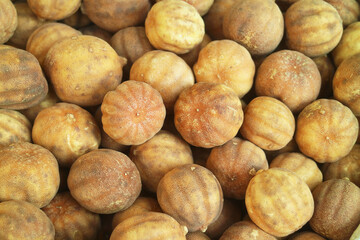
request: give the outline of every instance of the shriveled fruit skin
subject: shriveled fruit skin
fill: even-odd
[[[335,162],[327,164],[328,165],[323,166],[324,178],[324,180],[337,179],[341,179],[346,178],[350,180],[352,182],[360,188],[360,146],[359,144],[355,144],[353,148],[348,155]]]
[[[250,141],[265,150],[278,150],[284,147],[292,140],[295,130],[295,119],[293,114],[289,108],[282,102],[273,97],[263,96],[252,99],[251,101],[246,107],[244,111],[244,121],[240,129],[240,132],[244,138]]]
[[[255,73],[255,64],[246,48],[232,40],[225,39],[223,40],[217,40],[209,42],[200,52],[197,61],[193,67],[194,72],[197,82],[208,82],[225,84],[233,89],[241,99],[246,93],[248,93],[252,86]]]
[[[112,228],[115,229],[115,228],[118,224],[131,217],[136,215],[140,215],[146,212],[162,212],[162,211],[156,199],[152,197],[143,197],[139,196],[130,207],[122,211],[115,213],[112,219]]]
[[[313,190],[313,194],[315,203],[315,211],[310,221],[310,225],[313,230],[319,234],[331,240],[348,240],[352,234],[360,223],[360,188],[348,180],[342,179],[331,179],[333,180],[328,180],[320,184]]]
[[[324,240],[326,239],[317,234],[313,232],[305,231],[303,232],[302,232],[295,234],[292,238],[291,236],[290,240]]]
[[[346,59],[350,57],[359,53],[360,53],[360,45],[358,44],[357,44],[360,37],[360,22],[358,21],[351,24],[344,29],[342,37],[340,41],[336,47],[331,53],[333,59],[336,66],[337,67]]]
[[[129,156],[137,167],[140,173],[144,187],[152,192],[156,192],[158,184],[164,175],[175,167],[193,163],[192,153],[189,145],[184,140],[169,132],[162,129],[159,133],[144,143],[136,146],[131,146]]]
[[[43,25],[35,29],[28,38],[26,46],[26,50],[34,55],[38,60],[41,66],[42,66],[47,53],[51,47],[53,45],[57,42],[66,38],[81,35],[81,33],[75,29],[65,24],[56,22],[51,22]]]
[[[340,64],[336,70],[333,80],[333,85],[332,83],[333,88],[334,98],[350,108],[355,116],[360,116],[360,77],[357,75],[360,70],[360,63],[359,65],[360,58],[360,54],[355,55],[350,57],[346,59]]]
[[[50,107],[46,108],[39,113],[35,119],[32,130],[32,136],[34,143],[38,144],[46,148],[52,152],[59,162],[60,166],[70,167],[73,162],[79,157],[84,154],[99,147],[100,141],[100,131],[93,116],[89,112],[75,104],[60,102]]]
[[[183,54],[188,52],[202,42],[205,32],[205,26],[203,20],[195,7],[184,1],[170,0],[164,0],[154,4],[147,15],[145,22],[145,27],[146,35],[153,46],[157,49],[165,50],[173,52],[177,54]]]
[[[47,20],[40,18],[37,17],[31,10],[28,5],[26,1],[25,2],[21,1],[20,2],[16,1],[18,2],[13,3],[16,9],[17,15],[17,21],[18,23],[14,33],[10,39],[8,40],[7,44],[21,49],[25,49],[27,41],[32,32],[42,25],[48,22]]]
[[[296,143],[297,143],[301,152],[320,163],[337,161],[348,154],[353,147],[357,139],[359,130],[359,124],[355,116],[350,109],[342,104],[338,101],[333,99],[318,99],[306,106],[299,114],[297,120],[297,126],[295,136]]]
[[[0,49],[0,108],[12,109],[19,110],[28,108],[37,104],[44,99],[48,91],[48,84],[44,76],[38,60],[29,52],[19,49],[4,45]]]
[[[276,98],[284,102],[289,107],[292,112],[297,113],[301,111],[304,107],[316,99],[319,94],[321,86],[321,76],[316,64],[312,59],[297,51],[289,50],[281,50],[268,55],[258,68],[255,83],[255,90],[257,95],[262,96],[268,96]]]
[[[335,8],[338,12],[342,20],[344,28],[354,22],[358,21],[358,20],[360,13],[360,8],[359,3],[355,0],[344,0],[340,1],[334,0],[324,0],[334,6]]]
[[[323,181],[323,175],[321,171],[317,165],[315,161],[309,158],[300,153],[294,152],[286,152],[281,154],[280,154],[273,159],[270,164],[270,168],[276,167],[279,168],[283,168],[291,171],[297,174],[300,178],[304,180],[312,191],[317,185]]]
[[[249,141],[241,139],[236,137],[221,146],[213,148],[206,162],[206,167],[211,171],[212,171],[219,181],[221,185],[225,197],[237,199],[244,199],[247,186],[249,182],[258,170],[263,169],[268,169],[268,163],[264,151],[259,147]]]
[[[43,67],[44,71],[53,85],[57,95],[62,101],[76,104],[80,106],[93,106],[101,104],[104,97],[107,92],[113,90],[119,85],[122,80],[123,73],[122,68],[126,63],[126,59],[117,55],[116,51],[105,41],[97,37],[86,35],[80,35],[67,38],[54,44],[48,51],[43,62]]]
[[[331,52],[337,45],[339,43],[343,33],[343,29],[342,20],[337,10],[330,4],[325,1],[319,0],[300,0],[291,5],[287,10],[285,14],[286,44],[289,48],[303,53],[310,57],[320,56]]]
[[[52,222],[55,228],[55,240],[69,239],[70,240],[96,240],[100,230],[101,224],[100,217],[98,214],[91,212],[80,206],[67,190],[64,192],[58,193],[50,203],[42,209]]]
[[[0,44],[6,43],[12,36],[17,28],[18,22],[17,14],[16,10],[14,6],[10,0],[1,0],[0,3],[0,9],[2,13],[0,17]]]
[[[277,238],[265,232],[253,223],[250,221],[240,221],[231,225],[222,235],[219,240],[276,240]]]
[[[29,120],[23,114],[19,112],[14,110],[4,109],[0,109],[0,148],[11,144],[15,142],[31,142],[31,130],[32,126]]]
[[[157,199],[163,211],[173,217],[182,225],[186,226],[191,233],[199,230],[205,232],[208,225],[215,221],[220,215],[223,205],[223,195],[220,184],[214,175],[206,168],[196,164],[188,164],[175,168],[166,174],[159,183],[157,190]]]
[[[197,83],[181,92],[181,93],[175,104],[174,111],[174,120],[176,128],[184,139],[189,143],[194,146],[206,148],[210,148],[222,145],[234,137],[235,137],[243,122],[243,111],[241,107],[241,103],[235,92],[230,88],[222,84],[210,83],[201,82],[203,83]]]
[[[101,105],[103,130],[113,139],[117,142],[124,145],[137,145],[142,144],[151,138],[160,131],[163,125],[166,114],[166,109],[162,98],[159,92],[150,85],[144,82],[129,80],[121,84],[114,90],[107,93]]]
[[[224,35],[227,38],[235,41],[241,44],[249,51],[252,56],[257,56],[266,55],[275,50],[283,37],[284,31],[284,21],[282,13],[276,3],[272,0],[244,0],[240,1],[237,1],[229,8],[224,17],[222,26]]]
[[[143,24],[149,10],[151,6],[149,0],[135,0],[131,1],[125,0],[115,0],[111,1],[105,0],[83,0],[83,9],[92,22],[104,29],[111,32],[116,32],[124,28]]]
[[[285,237],[298,230],[306,224],[312,217],[314,210],[314,200],[310,190],[306,183],[302,180],[294,173],[284,169],[276,168],[271,168],[267,170],[261,170],[257,172],[256,176],[251,179],[246,192],[245,201],[249,216],[254,223],[267,233],[277,237]]]
[[[69,189],[71,194],[80,205],[93,212],[101,214],[109,214],[124,210],[132,205],[141,192],[141,182],[140,175],[134,163],[124,154],[114,150],[108,149],[97,149],[85,154],[81,156],[72,164],[67,181]]]
[[[31,240],[35,239],[38,240],[53,240],[55,236],[55,230],[53,225],[51,221],[42,210],[35,206],[27,202],[15,200],[11,200],[9,201],[4,201],[0,203],[0,239],[5,240],[12,240],[16,239]]]
[[[31,10],[40,18],[52,20],[61,20],[72,15],[73,14],[79,9],[81,4],[81,0],[46,0],[28,0],[27,2]]]
[[[15,200],[27,201],[28,202],[39,208],[46,206],[51,201],[58,191],[60,182],[60,176],[58,162],[52,153],[48,150],[36,144],[25,142],[17,142],[0,149],[0,201]]]
[[[160,50],[153,50],[145,53],[134,62],[130,70],[130,79],[148,83],[160,93],[162,97],[167,110],[171,114],[173,111],[174,105],[181,92],[187,88],[191,87],[195,81],[194,75],[191,69],[182,58],[171,52]]]
[[[164,213],[152,212],[147,212],[140,215],[133,216],[125,220],[119,224],[117,226],[113,231],[110,237],[110,240],[139,240],[148,239],[169,240],[167,239],[176,240],[186,240],[185,234],[188,232],[186,227],[181,225],[172,217]]]

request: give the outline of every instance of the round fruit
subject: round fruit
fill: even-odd
[[[0,3],[0,12],[1,10],[2,14],[0,17],[0,44],[6,43],[12,36],[14,33],[17,27],[18,23],[17,13],[15,8],[13,4],[10,0],[1,0]]]
[[[286,146],[292,140],[295,130],[295,119],[290,109],[282,102],[274,98],[265,96],[261,96],[253,99],[246,107],[244,113],[244,121],[241,127],[240,132],[243,137],[265,150],[278,150]]]
[[[358,74],[360,70],[360,54],[356,54],[346,59],[340,64],[336,70],[333,80],[333,85],[334,98],[350,108],[355,115],[356,116],[360,116],[360,78]]]
[[[100,104],[107,92],[115,89],[121,82],[123,73],[122,66],[126,64],[126,59],[118,56],[115,50],[106,42],[98,37],[82,35],[70,37],[58,42],[51,47],[47,53],[43,63],[43,67],[45,72],[50,79],[57,95],[62,101],[73,103],[82,106],[94,106]]]
[[[300,52],[289,50],[281,50],[266,57],[257,70],[257,74],[255,82],[255,88],[257,96],[268,96],[276,98],[283,102],[294,112],[299,112],[307,105],[313,101],[318,97],[321,86],[321,75],[314,61]]]
[[[325,165],[324,176],[324,180],[335,179],[341,179],[346,178],[348,179],[359,187],[360,187],[360,146],[359,144],[355,144],[353,148],[350,152],[349,154],[337,161],[332,163],[329,163],[326,167]]]
[[[52,222],[55,228],[55,240],[61,240],[65,239],[74,240],[97,240],[98,232],[99,234],[101,224],[99,215],[91,212],[80,206],[70,194],[69,192],[63,192],[57,194],[48,205],[43,208],[42,209]]]
[[[61,20],[72,15],[73,14],[79,9],[81,4],[81,0],[28,0],[27,2],[31,10],[40,18],[52,20]]]
[[[157,90],[161,95],[167,110],[171,113],[173,109],[176,100],[183,90],[190,87],[194,84],[194,75],[191,69],[182,58],[171,52],[159,50],[152,50],[154,51],[149,51],[136,60],[131,67],[130,72],[130,79],[147,83]]]
[[[39,27],[31,33],[27,41],[26,50],[34,55],[38,60],[42,67],[46,55],[50,48],[57,42],[70,37],[77,36],[81,35],[81,33],[75,29],[65,24],[60,23],[56,22],[50,22],[52,23],[47,23]]]
[[[302,153],[310,157],[320,163],[337,161],[348,154],[353,147],[357,139],[359,130],[359,124],[355,116],[349,108],[341,104],[339,101],[331,99],[318,99],[305,107],[299,115],[297,121],[297,130],[295,136],[296,141]]]
[[[42,70],[37,59],[30,53],[26,51],[5,45],[0,45],[0,56],[1,54],[0,63],[0,108],[15,109],[23,109],[28,108],[37,104],[44,99],[48,91],[48,84],[42,72]]]
[[[162,128],[166,114],[166,110],[161,96],[159,92],[148,84],[143,82],[130,80],[121,84],[114,90],[107,93],[101,105],[103,129],[109,136],[117,142],[124,145],[138,145],[143,143],[153,137]]]
[[[39,208],[46,206],[51,201],[58,191],[60,180],[59,169],[57,160],[51,152],[44,148],[38,145],[26,142],[19,142],[0,149],[0,201],[15,200],[20,200],[29,202]]]
[[[156,199],[151,197],[138,197],[130,207],[122,211],[115,213],[112,219],[112,227],[113,229],[120,223],[129,218],[133,216],[140,215],[146,212],[162,212],[162,211]]]
[[[63,166],[70,167],[71,165],[77,158],[85,153],[98,148],[100,143],[100,131],[92,115],[84,109],[74,104],[60,102],[41,111],[37,116],[34,122],[32,132],[32,136],[34,143],[41,145],[51,151],[57,159],[60,165]]]
[[[242,45],[253,55],[265,55],[271,53],[279,44],[283,37],[284,29],[284,20],[281,12],[274,0],[243,0],[241,1],[236,1],[229,9],[226,13],[223,20],[223,32],[226,38],[236,41]]]
[[[313,230],[326,238],[334,240],[348,240],[359,224],[360,222],[360,188],[348,180],[342,179],[333,179],[320,183],[313,191],[313,195],[315,203],[315,211],[310,221],[310,225]]]
[[[205,33],[205,28],[203,20],[195,7],[184,1],[172,0],[164,0],[154,4],[147,15],[145,22],[145,28],[146,34],[150,42],[156,49],[167,50],[179,54],[183,54],[188,52],[196,46],[201,43]]]
[[[314,202],[312,194],[306,183],[302,180],[296,174],[284,169],[276,168],[271,168],[267,170],[261,170],[257,172],[256,176],[251,179],[246,192],[245,202],[248,213],[252,221],[264,231],[274,236],[279,237],[287,236],[303,227],[308,222],[312,216],[314,211]]]
[[[21,239],[52,240],[54,239],[55,233],[54,227],[52,223],[45,213],[38,208],[28,202],[11,200],[12,201],[4,201],[0,203],[0,239],[5,240]]]
[[[194,232],[198,230],[205,232],[208,225],[215,221],[220,215],[223,205],[223,194],[219,183],[215,176],[207,169],[197,164],[188,164],[174,168],[161,179],[157,189],[157,199],[162,210],[177,220],[182,225],[186,226],[190,232]]]
[[[20,142],[31,142],[31,129],[32,127],[30,122],[24,115],[19,112],[14,110],[0,109],[0,148],[6,146],[10,145],[11,143]]]
[[[241,107],[241,103],[235,92],[230,88],[222,84],[210,83],[195,83],[193,86],[184,90],[180,95],[175,104],[174,111],[174,117],[175,127],[186,141],[192,145],[205,148],[211,148],[215,146],[220,146],[236,136],[243,121],[243,111]]]
[[[219,240],[275,240],[277,239],[273,236],[265,232],[253,223],[250,221],[240,221],[231,225],[222,235]]]
[[[307,157],[300,153],[294,152],[286,152],[288,153],[283,153],[279,155],[272,160],[270,164],[270,168],[281,168],[286,169],[293,172],[299,176],[309,187],[312,190],[320,183],[322,182],[323,178],[322,172],[320,170],[315,161]]]
[[[175,219],[168,215],[163,213],[153,212],[147,212],[142,214],[131,217],[125,220],[116,226],[111,235],[109,240],[138,240],[149,239],[166,240],[170,239],[177,240],[186,240],[185,236],[187,232],[187,228],[179,224]]]
[[[337,45],[342,37],[343,29],[342,20],[337,10],[330,4],[322,0],[300,0],[291,5],[287,10],[285,14],[286,44],[289,48],[303,53],[310,57],[314,57],[326,54],[333,50]]]
[[[234,138],[223,145],[212,149],[205,166],[216,176],[220,183],[225,197],[237,199],[244,199],[247,186],[250,180],[259,169],[268,169],[268,163],[264,152],[261,148],[250,142],[239,138]]]
[[[131,147],[129,156],[138,168],[144,187],[152,192],[156,192],[158,184],[164,175],[175,167],[187,164],[192,164],[193,160],[192,153],[189,145],[183,140],[175,135],[163,130],[162,130],[149,140],[144,143],[139,145],[135,145]]]
[[[141,190],[141,182],[140,175],[135,165],[125,154],[109,149],[97,149],[83,155],[76,160],[71,167],[67,181],[69,189],[71,194],[80,205],[91,211],[96,213],[107,214],[114,213],[130,207],[139,195]]]
[[[196,78],[196,82],[207,82],[224,84],[231,88],[235,91],[239,98],[241,98],[252,88],[255,71],[255,65],[249,52],[242,46],[234,41],[228,40],[219,40],[208,43],[200,52],[197,61],[193,67],[194,73]]]

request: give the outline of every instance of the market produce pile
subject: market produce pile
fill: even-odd
[[[0,240],[171,240],[274,240],[278,239],[301,240],[360,240],[360,232],[360,2],[355,0],[78,0],[0,0]]]

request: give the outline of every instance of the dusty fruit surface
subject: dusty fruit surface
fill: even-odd
[[[188,52],[197,45],[201,43],[205,33],[205,26],[202,18],[194,6],[184,1],[170,0],[164,0],[156,3],[152,6],[145,20],[145,27],[146,35],[150,42],[156,49],[167,50],[179,54],[183,54]]]
[[[308,105],[302,110],[297,119],[297,130],[295,136],[296,141],[302,153],[310,157],[320,163],[337,161],[341,158],[346,156],[351,150],[356,142],[359,130],[359,124],[353,112],[347,107],[342,104],[338,101],[333,99],[318,99]]]
[[[244,199],[247,186],[252,177],[255,176],[256,172],[261,169],[268,169],[268,163],[264,151],[259,147],[249,141],[238,138],[234,138],[221,146],[213,148],[206,162],[206,166],[216,176],[220,183],[225,197],[237,199]]]
[[[14,110],[4,109],[0,109],[0,148],[6,146],[10,145],[11,143],[20,142],[31,142],[31,133],[32,125],[25,115],[19,112]]]
[[[131,80],[123,83],[114,90],[107,93],[101,105],[103,129],[109,136],[117,142],[124,145],[138,145],[144,143],[158,133],[163,125],[166,114],[166,109],[162,98],[159,92],[148,84],[147,83]]]
[[[149,140],[142,144],[131,147],[129,156],[139,170],[144,187],[149,191],[156,192],[158,184],[163,176],[177,166],[194,163],[190,146],[184,140],[169,132],[162,130]]]
[[[85,153],[98,148],[100,143],[100,131],[93,116],[89,112],[75,104],[61,102],[45,109],[38,114],[34,122],[32,130],[32,140],[37,144],[49,149],[55,156],[61,166],[70,167],[73,162],[79,157]]]
[[[261,96],[253,99],[246,107],[244,111],[244,121],[240,129],[240,132],[243,137],[265,150],[278,150],[286,146],[292,140],[295,130],[295,119],[293,114],[289,108],[282,102],[272,97]]]
[[[283,37],[284,29],[284,19],[280,10],[276,3],[271,0],[245,0],[243,1],[236,1],[230,8],[228,12],[224,16],[222,25],[224,36],[239,43],[243,46],[253,55],[259,56],[268,54],[275,50]]]
[[[141,182],[140,175],[135,165],[125,154],[109,149],[97,149],[81,156],[72,164],[67,181],[69,189],[71,194],[80,205],[91,211],[96,213],[109,214],[123,210],[131,206],[139,195],[141,190]]]
[[[359,187],[360,187],[360,146],[359,144],[355,144],[349,154],[337,161],[323,166],[324,176],[324,180],[335,179],[341,179],[346,178],[348,179]]]
[[[222,235],[219,240],[247,240],[245,239],[252,240],[276,240],[276,237],[273,236],[267,233],[250,221],[240,221],[231,225]]]
[[[296,174],[284,169],[276,168],[271,168],[267,170],[261,170],[257,172],[256,176],[252,178],[246,191],[245,202],[251,220],[264,231],[274,236],[279,237],[287,236],[303,227],[311,218],[313,216],[314,208],[314,200],[310,190],[306,183],[302,180]]]
[[[224,144],[235,136],[243,122],[243,111],[241,107],[241,103],[235,92],[230,88],[222,84],[212,83],[196,83],[190,88],[185,89],[180,95],[175,104],[174,111],[174,116],[175,126],[177,130],[186,141],[192,145],[205,148],[210,148]]]
[[[110,240],[126,240],[131,239],[133,240],[150,239],[166,240],[167,239],[182,240],[186,240],[185,234],[188,232],[186,227],[180,224],[172,217],[164,213],[152,212],[147,212],[140,215],[137,215],[129,218],[117,225],[111,235]]]
[[[36,212],[22,214],[22,220],[11,222],[17,211],[8,206],[4,217],[0,212],[0,240],[54,239],[99,240],[175,240],[274,239],[359,240],[358,201],[359,175],[360,113],[359,103],[360,2],[355,0],[72,0],[0,0],[0,200],[2,204],[13,199],[26,200],[50,214],[56,231],[43,238]],[[315,190],[329,181],[347,181],[335,190],[325,184],[325,190]]]
[[[331,52],[337,45],[339,43],[343,33],[342,19],[335,7],[325,1],[319,0],[300,0],[291,5],[286,11],[285,16],[286,42],[287,46],[291,49],[301,52],[310,57],[320,56]]]
[[[155,198],[151,197],[143,197],[139,196],[130,207],[122,211],[115,213],[112,219],[112,227],[114,230],[116,226],[120,223],[129,218],[133,216],[140,215],[146,212],[162,212],[160,206]]]
[[[360,188],[346,179],[334,179],[325,181],[317,186],[313,191],[315,206],[314,214],[309,222],[312,229],[319,234],[329,239],[340,240],[349,239],[352,234],[358,226],[360,222]],[[330,220],[328,216],[333,216]]]
[[[223,195],[220,184],[214,175],[208,169],[196,164],[188,164],[174,168],[161,179],[157,189],[157,198],[162,210],[177,220],[181,224],[187,227],[190,233],[200,230],[204,232],[206,231],[208,225],[215,221],[220,215],[223,205]]]
[[[100,216],[94,213],[87,210],[78,204],[68,191],[64,192],[58,193],[52,200],[49,204],[42,209],[52,222],[54,226],[55,230],[55,240],[68,239],[76,240],[81,239],[96,240],[101,227]]]
[[[38,145],[27,142],[18,142],[2,148],[0,150],[0,200],[2,201],[15,200],[26,201],[39,208],[46,206],[56,194],[58,190],[60,182],[59,167],[55,157],[50,151]]]
[[[287,169],[295,173],[303,180],[304,180],[311,190],[312,190],[319,184],[323,181],[323,175],[316,162],[300,153],[294,152],[289,152],[280,154],[273,159],[270,164],[270,168],[274,168],[274,167]]]
[[[0,107],[7,109],[25,109],[35,105],[44,99],[48,91],[48,83],[46,80],[39,63],[32,53],[16,48],[5,45],[0,45],[0,52],[1,56],[0,61]]]
[[[193,69],[197,82],[202,82],[219,83],[227,85],[235,91],[237,95],[241,98],[247,93],[248,93],[252,86],[255,72],[255,64],[246,48],[234,41],[227,40],[210,41],[200,52],[197,61],[193,67]]]
[[[80,35],[67,38],[62,41],[58,42],[51,47],[47,53],[43,63],[45,72],[53,85],[56,93],[62,101],[73,103],[82,106],[92,106],[99,105],[107,92],[115,89],[121,82],[123,73],[122,66],[126,64],[126,59],[118,56],[116,52],[108,43],[101,39],[93,36]]]
[[[27,202],[15,200],[9,201],[2,201],[0,204],[0,227],[2,230],[0,233],[0,238],[5,240],[18,239],[28,239],[49,240],[53,240],[55,235],[55,230],[53,225],[51,221],[44,212],[37,207]]]
[[[280,50],[282,51],[275,52],[265,58],[257,70],[257,76],[255,82],[255,91],[258,96],[268,96],[276,98],[282,101],[294,112],[299,112],[307,105],[313,101],[318,97],[322,83],[321,80],[321,76],[316,64],[312,59],[297,51],[287,50]]]
[[[16,9],[10,0],[3,0],[0,2],[0,6],[1,12],[5,13],[1,16],[0,21],[0,44],[2,44],[6,42],[11,38],[15,31],[17,27],[18,23],[18,21]]]

